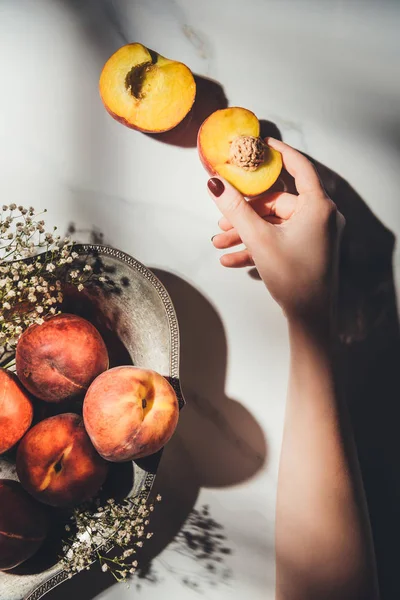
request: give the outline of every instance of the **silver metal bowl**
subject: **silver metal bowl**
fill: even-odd
[[[83,262],[88,262],[97,274],[106,277],[106,282],[99,282],[96,277],[90,286],[82,292],[78,292],[73,288],[65,290],[65,300],[63,311],[78,314],[93,322],[102,334],[108,346],[111,366],[119,364],[132,364],[157,371],[168,378],[176,391],[181,409],[184,404],[179,382],[179,332],[177,319],[171,299],[161,283],[150,270],[129,255],[109,247],[97,245],[77,245],[75,249]],[[0,572],[0,598],[6,600],[37,600],[67,579],[67,575],[57,560],[57,555],[46,557],[52,566],[44,566],[37,557],[47,552],[45,545],[36,556],[12,571]],[[121,467],[127,467],[127,488],[123,495],[148,497],[154,482],[161,453]],[[18,479],[12,458],[0,457],[0,478]],[[108,548],[113,546],[111,540]]]

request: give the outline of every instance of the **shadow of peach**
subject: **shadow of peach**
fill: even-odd
[[[215,111],[227,107],[228,103],[223,87],[217,81],[195,74],[194,76],[196,83],[196,97],[195,102],[191,110],[182,122],[172,130],[158,134],[146,134],[156,140],[168,144],[188,148],[197,147],[197,137],[199,129],[204,120]]]

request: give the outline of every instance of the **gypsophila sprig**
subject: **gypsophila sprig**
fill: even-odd
[[[63,299],[62,284],[71,283],[81,291],[91,276],[91,265],[71,267],[78,255],[73,249],[73,241],[69,238],[63,238],[56,234],[56,226],[50,232],[45,230],[45,223],[41,218],[43,213],[36,214],[34,207],[27,208],[13,204],[1,206],[0,215],[0,346],[10,352],[14,350],[19,337],[26,328],[35,323],[41,324],[45,318],[58,313]]]
[[[111,573],[118,582],[127,581],[130,576],[134,574],[138,565],[136,557],[137,548],[143,547],[143,540],[152,538],[152,533],[147,531],[150,515],[154,509],[154,504],[137,497],[118,502],[111,498],[101,505],[99,499],[87,507],[75,509],[71,518],[72,524],[65,527],[66,531],[75,531],[68,541],[64,542],[63,550],[62,565],[70,578],[75,574],[90,567],[98,559],[102,571]],[[111,546],[114,551],[112,556],[107,553]],[[161,501],[161,496],[157,495],[156,502]]]

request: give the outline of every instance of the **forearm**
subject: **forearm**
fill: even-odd
[[[362,488],[358,484],[357,461],[345,444],[344,430],[346,419],[336,387],[333,350],[330,338],[329,322],[323,320],[316,326],[305,325],[297,321],[289,321],[291,356],[290,378],[278,486],[276,533],[277,575],[277,600],[363,600],[376,599],[374,563],[368,523],[363,505]]]

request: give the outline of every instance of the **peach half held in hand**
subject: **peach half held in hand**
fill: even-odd
[[[28,559],[36,553],[46,538],[48,530],[48,522],[44,508],[26,493],[19,482],[3,478],[0,482],[0,570],[12,569]]]
[[[195,99],[196,91],[196,86],[194,78],[189,68],[182,63],[168,59],[148,49],[139,43],[132,43],[122,47],[111,56],[106,63],[100,76],[99,87],[101,97],[107,111],[118,121],[131,128],[150,133],[158,133],[170,130],[181,122],[191,109]]]
[[[153,371],[130,366],[123,366],[113,368],[99,376],[91,385],[85,397],[83,408],[83,415],[85,426],[93,444],[101,456],[110,461],[116,462],[137,459],[153,454],[162,448],[172,436],[177,425],[179,413],[177,397],[172,387],[164,377]]]
[[[203,122],[198,134],[198,150],[201,161],[210,175],[219,175],[224,178],[241,192],[246,197],[258,196],[268,190],[278,178],[282,168],[282,158],[280,153],[269,147],[260,137],[260,124],[256,116],[249,110],[238,107],[216,110]]]
[[[23,333],[18,342],[16,352],[16,368],[19,379],[25,388],[35,396],[47,402],[57,402],[73,398],[84,394],[93,380],[109,366],[108,354],[104,341],[95,327],[88,321],[76,315],[68,314],[61,314],[47,320],[41,325],[32,325]]]
[[[73,413],[65,413],[44,420],[37,424],[27,433],[19,444],[16,461],[17,473],[23,487],[36,499],[46,504],[57,507],[70,507],[90,499],[97,493],[105,481],[108,470],[108,464],[96,452],[85,430],[82,418],[78,415]]]
[[[33,408],[32,403],[27,393],[22,387],[13,373],[4,369],[0,369],[0,455],[13,447],[24,435],[31,425],[33,417]]]

